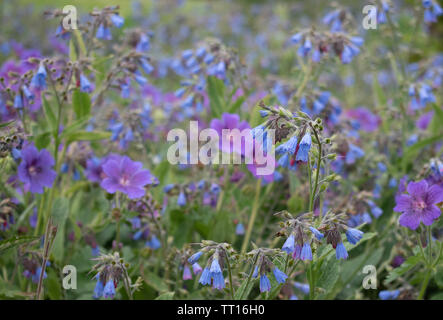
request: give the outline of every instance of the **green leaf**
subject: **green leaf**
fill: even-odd
[[[430,131],[433,135],[441,134],[442,133],[443,115],[443,110],[434,103],[432,106],[434,110],[434,115],[432,119],[431,123],[429,127]]]
[[[240,300],[240,297],[242,297],[242,299],[248,299],[248,297],[256,281],[256,279],[253,279],[251,276],[251,279],[248,285],[246,287],[247,281],[247,276],[243,281],[239,288],[237,290],[234,295],[234,300]]]
[[[156,298],[154,299],[157,300],[173,300],[173,299],[175,292],[167,292],[165,293],[164,293],[160,295]]]
[[[208,93],[210,102],[211,112],[211,116],[215,118],[219,118],[223,112],[224,106],[224,97],[225,87],[223,81],[214,76],[208,76]]]
[[[43,148],[45,148],[50,144],[52,132],[46,132],[39,135],[35,138],[35,146],[40,150]]]
[[[152,272],[148,272],[150,273],[146,274],[145,280],[147,284],[156,290],[161,293],[167,292],[168,290],[168,288],[164,281],[164,280],[154,273]]]
[[[385,284],[389,284],[390,283],[405,273],[410,270],[419,263],[422,259],[420,256],[411,256],[403,262],[401,266],[398,267],[393,269],[388,275],[384,282]]]
[[[245,101],[245,97],[244,96],[240,96],[235,102],[233,102],[229,108],[228,112],[231,113],[237,113],[241,106],[244,102]]]
[[[322,263],[318,272],[315,273],[320,275],[316,283],[316,287],[324,289],[324,293],[320,294],[319,297],[321,299],[327,297],[327,295],[331,293],[335,285],[338,280],[340,275],[339,270],[339,262],[331,257]]]
[[[438,134],[438,135],[422,140],[407,148],[404,154],[403,161],[407,162],[408,164],[410,160],[414,158],[419,151],[425,147],[433,143],[438,142],[442,140],[442,135]]]
[[[0,128],[3,128],[8,126],[14,122],[16,121],[14,120],[11,121],[3,123],[0,123]]]
[[[73,99],[72,97],[74,111],[76,114],[77,118],[81,118],[89,116],[91,109],[91,102],[90,97],[88,93],[82,92],[77,88],[78,89],[74,89],[73,94]]]
[[[67,137],[68,144],[75,141],[94,141],[108,139],[110,138],[111,134],[110,132],[94,131],[79,131],[69,134]]]
[[[69,212],[69,200],[65,198],[57,198],[54,203],[52,210],[52,215],[54,222],[57,226],[57,232],[52,250],[52,252],[54,259],[60,262],[63,260],[65,240],[65,228],[66,220],[68,216]]]
[[[44,96],[45,95],[42,95],[43,105],[43,109],[46,120],[49,125],[51,129],[51,130],[55,131],[57,126],[57,120],[55,115],[51,107],[51,106]]]
[[[0,252],[22,244],[31,242],[36,240],[40,238],[39,237],[29,236],[24,236],[20,237],[16,236],[16,237],[3,240],[0,241]]]

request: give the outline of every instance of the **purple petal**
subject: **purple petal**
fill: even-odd
[[[129,199],[134,199],[139,198],[143,196],[144,196],[145,192],[146,191],[142,188],[134,187],[125,187],[125,190],[127,194]]]
[[[405,213],[401,215],[399,219],[399,224],[405,227],[407,227],[413,230],[417,229],[418,225],[419,227],[420,222],[419,218],[416,215],[408,213]]]
[[[428,205],[435,204],[442,202],[443,202],[443,190],[440,186],[436,185],[434,185],[430,187],[427,194],[427,200],[426,202]]]
[[[103,172],[109,177],[117,177],[119,176],[120,168],[118,163],[114,160],[108,160],[103,166]]]
[[[237,128],[240,119],[239,115],[235,114],[223,113],[222,118],[226,129],[227,128]]]
[[[410,182],[407,187],[407,190],[409,194],[415,197],[419,198],[423,198],[427,192],[428,186],[427,182],[424,180],[422,180],[418,182]]]
[[[396,200],[396,205],[393,210],[398,212],[402,212],[406,211],[410,208],[412,199],[411,200],[411,196],[405,194],[401,194],[403,195],[398,196]]]
[[[151,175],[149,171],[147,170],[142,170],[134,175],[131,179],[130,184],[135,187],[142,187],[151,182]]]
[[[430,225],[440,216],[441,212],[441,211],[437,206],[433,205],[429,207],[423,212],[423,213],[421,217],[424,224],[428,226]]]
[[[117,191],[119,187],[117,183],[111,178],[106,178],[100,183],[101,187],[107,191],[107,192],[112,194],[116,192]]]

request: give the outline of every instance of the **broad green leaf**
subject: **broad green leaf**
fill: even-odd
[[[78,132],[74,132],[67,136],[67,138],[68,144],[75,141],[94,141],[108,139],[110,138],[111,134],[110,132],[94,131],[76,131]]]
[[[91,109],[91,102],[90,97],[88,93],[82,92],[81,92],[78,88],[73,91],[73,96],[72,98],[74,111],[76,114],[77,118],[81,118],[89,116]]]
[[[246,285],[247,283],[247,276],[243,281],[239,288],[235,291],[234,298],[236,300],[240,300],[240,298],[245,299],[245,300],[249,298],[248,297],[256,281],[257,280],[251,277],[251,279],[248,285]]]
[[[431,144],[442,141],[443,140],[443,136],[440,134],[433,136],[426,139],[424,139],[407,148],[404,154],[403,160],[407,163],[415,157],[417,153],[425,147]]]
[[[209,76],[207,80],[208,82],[208,93],[210,102],[211,112],[211,116],[214,118],[218,118],[222,115],[224,107],[225,102],[224,101],[224,95],[225,87],[223,81],[214,76]]]
[[[68,216],[69,212],[69,200],[65,198],[57,198],[54,203],[52,210],[52,216],[54,223],[57,227],[57,232],[52,249],[52,253],[55,259],[60,262],[63,260],[65,240],[65,228],[66,220]]]
[[[321,288],[325,291],[319,295],[319,298],[323,298],[327,297],[334,287],[340,276],[339,271],[339,262],[331,257],[322,263],[320,269],[315,273],[318,275],[318,279],[316,282],[316,288]]]
[[[146,274],[145,280],[147,284],[156,290],[161,293],[167,292],[168,290],[168,288],[164,280],[154,273],[152,272],[150,272]]]
[[[398,267],[393,269],[388,275],[384,282],[385,284],[389,284],[390,283],[413,268],[415,266],[422,260],[420,256],[411,256],[403,262],[401,266]]]
[[[52,132],[46,132],[39,135],[35,138],[35,146],[40,150],[47,147],[50,143],[51,142],[51,138]]]
[[[44,113],[46,120],[49,125],[51,129],[51,130],[55,131],[57,126],[57,120],[54,111],[53,111],[51,106],[45,97],[42,94],[43,107]]]

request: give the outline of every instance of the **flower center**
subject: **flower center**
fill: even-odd
[[[125,175],[123,175],[120,179],[120,181],[119,181],[122,186],[128,186],[130,182],[129,178]]]
[[[416,200],[414,203],[415,209],[420,210],[422,210],[426,208],[426,203],[422,200]]]
[[[35,175],[37,172],[38,171],[36,167],[34,166],[30,166],[28,169],[29,174],[31,175]]]

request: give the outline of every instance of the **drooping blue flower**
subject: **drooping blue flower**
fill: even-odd
[[[282,250],[289,254],[291,254],[294,252],[295,248],[295,238],[293,234],[291,234],[287,239],[283,245]]]
[[[245,229],[243,224],[242,223],[238,223],[236,227],[236,231],[235,231],[237,235],[244,235],[245,233]]]
[[[80,91],[88,93],[91,93],[92,91],[92,87],[90,82],[87,77],[82,74],[80,76]]]
[[[103,297],[105,298],[109,298],[113,299],[115,295],[115,288],[114,281],[111,279],[109,279],[105,286],[103,290]]]
[[[317,239],[318,240],[322,240],[320,239],[324,238],[324,236],[320,231],[315,228],[311,226],[310,228],[309,226],[309,228],[313,234],[314,234]]]
[[[296,156],[296,160],[299,161],[306,162],[308,161],[308,157],[311,146],[312,141],[311,136],[309,132],[307,132],[303,137],[301,141],[300,142],[299,149]]]
[[[113,23],[115,27],[120,28],[123,26],[125,20],[124,19],[124,18],[117,14],[112,14],[111,16],[110,14],[110,19],[112,23]]]
[[[300,256],[301,261],[302,260],[312,260],[312,252],[310,244],[307,242],[306,241],[303,245]]]
[[[294,287],[298,289],[304,293],[305,294],[309,294],[310,290],[310,288],[309,284],[306,284],[298,282],[294,282]]]
[[[23,85],[22,88],[23,93],[25,97],[28,101],[30,101],[34,100],[35,96],[34,93],[32,93],[26,85]]]
[[[253,278],[257,278],[258,276],[258,270],[259,272],[258,266],[255,266],[254,271],[252,275]]]
[[[109,28],[104,26],[104,24],[100,24],[98,28],[97,27],[96,35],[95,35],[97,39],[109,40],[113,39],[112,38],[111,32]]]
[[[177,205],[182,207],[186,205],[187,202],[185,193],[182,191],[181,191],[178,197],[177,201]]]
[[[142,68],[146,74],[150,74],[154,69],[154,67],[146,60],[148,59],[143,58],[141,60],[140,58],[140,63],[142,67]]]
[[[210,272],[213,273],[220,273],[222,272],[221,269],[220,265],[218,261],[218,259],[213,259],[212,264],[211,262]]]
[[[271,284],[269,278],[264,274],[263,273],[260,277],[260,292],[264,292],[272,290],[271,289]]]
[[[336,247],[336,258],[337,260],[342,259],[347,259],[348,255],[347,251],[343,243],[344,242],[339,242]]]
[[[210,268],[205,267],[200,277],[199,282],[200,283],[203,285],[207,285],[211,284],[211,273],[209,269]]]
[[[276,267],[273,269],[273,273],[277,282],[281,284],[285,282],[288,277],[286,274]]]
[[[150,240],[149,240],[145,243],[147,247],[152,248],[150,249],[156,250],[160,248],[161,247],[161,243],[159,239],[154,235],[153,235]]]
[[[197,262],[199,260],[203,253],[202,251],[198,251],[189,258],[188,257],[188,262],[191,264],[193,264]]]
[[[23,109],[24,105],[23,103],[23,99],[21,93],[19,92],[18,91],[14,98],[14,108],[17,109]]]
[[[97,280],[96,285],[94,289],[93,299],[98,299],[103,296],[104,286],[103,282],[100,279],[99,274],[97,274],[96,277]]]
[[[134,232],[133,239],[134,240],[139,240],[143,234],[144,231],[141,229],[142,230],[138,230],[135,234]]]
[[[142,33],[136,46],[136,51],[141,52],[148,51],[150,46],[150,38],[146,34]]]
[[[45,66],[44,67],[43,63],[40,63],[38,70],[33,77],[31,81],[31,86],[39,90],[45,90],[47,86],[46,84],[46,80],[47,74]]]
[[[222,273],[221,271],[217,273],[212,273],[211,271],[211,275],[213,280],[213,287],[214,289],[223,290],[221,289],[225,288],[225,281]]]
[[[351,164],[355,163],[356,160],[364,156],[365,152],[362,149],[357,146],[353,144],[349,144],[349,150],[346,155],[345,160],[347,164]]]
[[[303,34],[299,32],[299,33],[294,34],[291,38],[291,40],[293,44],[297,44],[302,38]]]
[[[362,239],[364,233],[361,231],[357,229],[352,228],[348,228],[346,232],[346,235],[347,239],[350,243],[355,245],[357,243]]]

